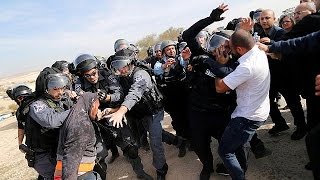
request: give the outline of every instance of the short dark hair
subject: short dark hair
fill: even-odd
[[[240,29],[236,31],[232,34],[232,35],[230,39],[231,42],[234,47],[242,47],[247,49],[250,50],[255,44],[254,40],[251,34],[247,31]]]

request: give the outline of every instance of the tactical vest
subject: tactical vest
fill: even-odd
[[[183,66],[182,66],[177,58],[175,58],[175,62],[174,67],[173,69],[172,67],[168,73],[164,73],[160,79],[160,85],[163,84],[167,84],[178,81],[181,81],[185,80],[186,76],[186,72]],[[160,63],[162,64],[166,64],[165,63],[164,59],[161,59]]]
[[[209,57],[205,55],[202,55],[197,57],[197,62],[194,62],[195,64],[191,77],[193,79],[188,81],[189,91],[189,101],[191,108],[198,111],[221,112],[225,112],[229,110],[229,109],[236,101],[235,93],[217,93],[215,85],[215,77],[211,76],[207,71],[208,66],[205,65],[204,60]]]
[[[43,127],[35,121],[28,115],[29,111],[29,109],[27,109],[23,112],[27,115],[25,132],[26,134],[26,145],[32,149],[39,149],[55,153],[58,144],[59,134],[59,128],[51,129]],[[57,112],[61,112],[65,111],[65,110],[56,104],[53,100],[49,99],[39,99],[42,101],[49,107],[54,109]]]
[[[154,80],[150,76],[152,83],[152,88],[148,91],[144,92],[142,96],[140,101],[136,103],[128,113],[130,115],[132,115],[138,118],[141,118],[146,116],[147,115],[152,115],[158,112],[163,109],[163,97],[159,90],[158,89]],[[140,70],[144,70],[143,68],[139,67],[135,67],[133,71],[131,76],[127,77],[120,78],[120,82],[124,92],[124,94],[128,94],[130,88],[134,81],[133,80],[133,76],[136,72]]]

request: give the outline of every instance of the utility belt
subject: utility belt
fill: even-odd
[[[24,144],[20,144],[22,145],[19,145],[19,149],[25,153],[25,157],[28,163],[29,168],[30,167],[34,167],[35,157],[35,151],[30,148]]]
[[[80,176],[88,172],[93,171],[94,165],[95,167],[95,162],[91,162],[93,163],[80,163],[79,167],[78,168],[78,176]],[[58,160],[55,168],[54,179],[55,180],[61,180],[62,178],[62,161],[60,160]]]

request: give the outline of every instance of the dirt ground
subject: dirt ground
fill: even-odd
[[[272,155],[261,159],[255,159],[252,153],[249,159],[249,165],[246,177],[249,180],[312,180],[312,173],[304,169],[304,165],[308,162],[307,154],[304,139],[297,141],[291,141],[290,136],[294,130],[293,120],[290,111],[284,110],[282,113],[291,129],[278,136],[272,138],[267,132],[273,125],[270,119],[257,131],[260,139],[262,139],[266,147],[272,150]],[[36,179],[37,175],[33,169],[29,168],[23,154],[18,150],[17,135],[17,124],[14,116],[0,122],[0,180],[25,180]],[[201,164],[194,152],[188,152],[186,156],[182,158],[178,158],[178,150],[173,146],[164,144],[167,162],[169,166],[169,170],[167,176],[167,180],[194,180],[199,179],[199,174],[201,170]],[[108,180],[124,179],[125,180],[134,180],[136,177],[130,165],[122,155],[113,163],[108,166]],[[142,159],[146,172],[156,178],[156,174],[152,164],[152,156],[151,151],[140,150],[139,153]],[[31,82],[37,73],[25,75],[21,78],[13,76],[14,80],[8,78],[3,81],[0,80],[0,85],[4,87],[15,82]],[[213,138],[212,148],[214,159],[214,165],[221,161],[217,154],[217,142]],[[170,123],[170,117],[166,115],[163,126],[167,130],[173,132]],[[219,175],[215,172],[210,179],[221,180],[227,180],[232,179],[228,176],[224,177]],[[0,106],[7,107],[12,101],[1,99]]]

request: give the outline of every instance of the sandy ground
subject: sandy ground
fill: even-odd
[[[290,111],[286,110],[281,112],[291,129],[278,136],[272,137],[266,132],[272,127],[272,123],[270,119],[258,130],[258,134],[268,148],[272,150],[273,154],[267,157],[258,160],[251,154],[249,161],[249,166],[246,176],[248,180],[309,180],[313,179],[311,172],[304,169],[304,165],[308,162],[304,139],[297,141],[290,140],[290,136],[294,130],[293,120]],[[17,124],[14,116],[0,122],[0,132],[1,136],[0,143],[0,180],[22,180],[36,179],[37,175],[33,169],[29,168],[23,154],[18,150],[17,139]],[[169,170],[167,176],[167,180],[192,180],[199,179],[199,174],[201,170],[201,164],[194,152],[188,152],[186,156],[182,158],[177,158],[178,150],[173,146],[165,145],[165,150],[167,162],[169,166]],[[114,180],[119,179],[132,180],[137,179],[130,165],[122,155],[115,162],[108,167],[108,180]],[[38,72],[34,72],[20,77],[11,77],[0,81],[0,87],[6,87],[15,83],[32,82],[35,78]],[[151,151],[146,152],[140,149],[139,153],[143,161],[145,171],[154,177],[156,177],[155,171],[152,165],[152,156]],[[212,147],[215,163],[221,162],[217,154],[217,142],[213,139]],[[174,133],[170,124],[171,118],[166,115],[163,125],[165,129]],[[215,172],[210,179],[221,180],[227,180],[232,178],[218,175]],[[0,99],[0,106],[6,107],[13,102],[6,99]]]

